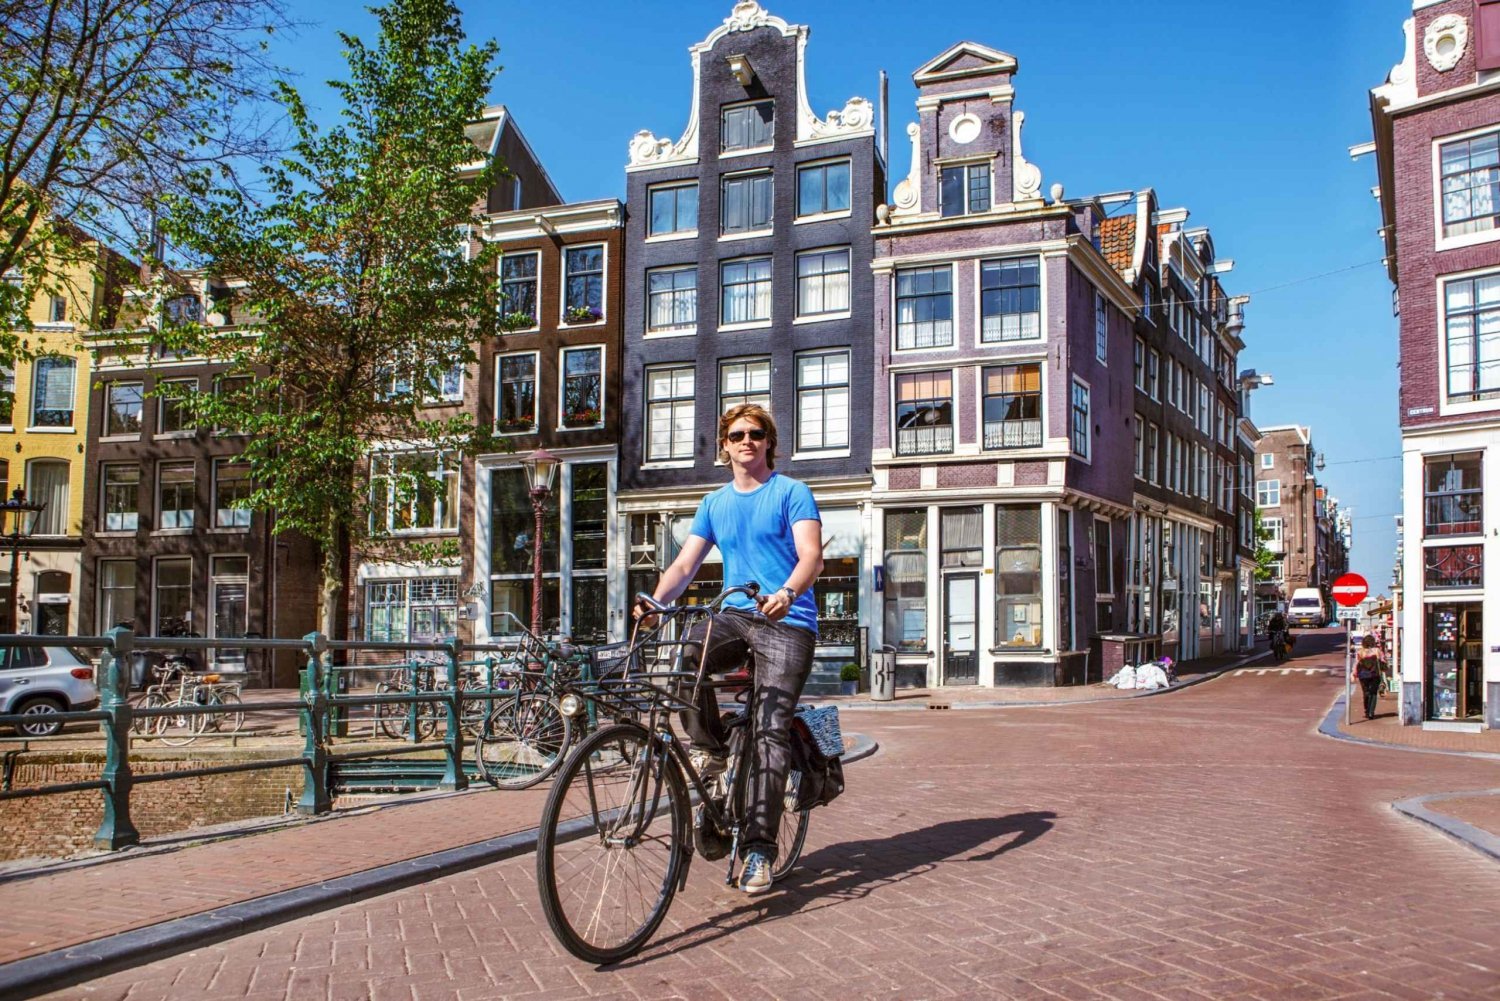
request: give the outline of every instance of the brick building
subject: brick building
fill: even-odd
[[[1402,722],[1479,728],[1500,726],[1500,671],[1493,650],[1500,613],[1500,561],[1487,558],[1500,531],[1496,505],[1484,505],[1483,495],[1500,496],[1500,339],[1493,334],[1500,317],[1500,119],[1500,5],[1490,0],[1413,0],[1412,17],[1405,22],[1405,52],[1384,83],[1369,92],[1387,272],[1397,291],[1401,377],[1399,416],[1403,440],[1403,549],[1400,662]]]
[[[1216,276],[1233,265],[1217,260],[1208,230],[1188,228],[1186,209],[1163,209],[1150,191],[1065,200],[1059,184],[1043,197],[1041,172],[1021,152],[1022,112],[1014,108],[1015,56],[963,41],[916,70],[918,121],[908,127],[912,166],[875,226],[874,536],[882,550],[881,610],[871,639],[896,651],[898,680],[907,684],[1053,685],[1098,680],[1109,665],[1164,653],[1187,660],[1243,645],[1251,590],[1244,474],[1251,448],[1240,420],[1235,364],[1242,348],[1243,300],[1231,303]]]
[[[804,63],[810,30],[769,14],[753,0],[740,0],[724,22],[690,50],[693,83],[687,129],[675,142],[641,130],[630,143],[627,177],[623,400],[619,508],[630,528],[618,551],[630,592],[649,588],[677,551],[700,499],[728,478],[716,461],[717,416],[736,402],[760,402],[777,416],[780,444],[776,468],[810,485],[823,512],[825,569],[816,589],[820,610],[819,662],[834,668],[855,657],[859,624],[867,620],[872,584],[865,535],[869,507],[871,426],[859,404],[873,395],[871,225],[885,185],[870,101],[855,97],[822,119],[813,114],[806,89]],[[706,562],[694,587],[715,594],[723,585],[716,552]]]

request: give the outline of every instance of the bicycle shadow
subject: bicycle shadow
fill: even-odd
[[[750,923],[757,924],[866,897],[880,889],[929,872],[942,863],[983,863],[1035,841],[1051,830],[1058,815],[1051,811],[1031,811],[995,818],[971,818],[944,822],[883,837],[828,845],[805,856],[773,893],[764,897],[742,897],[744,903],[652,942],[646,951],[634,958],[598,969],[623,969],[648,961],[659,952],[710,943]],[[695,870],[708,866],[717,881],[727,863],[694,859]],[[974,856],[968,854],[998,839],[1010,838]]]

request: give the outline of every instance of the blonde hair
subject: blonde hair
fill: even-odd
[[[717,456],[720,463],[728,464],[729,456],[723,444],[733,423],[743,419],[753,421],[766,431],[766,459],[768,468],[774,469],[778,437],[775,423],[769,411],[757,404],[747,403],[731,407],[722,414],[719,421],[717,444]]]

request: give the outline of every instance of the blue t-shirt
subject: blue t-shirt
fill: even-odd
[[[718,547],[723,558],[725,587],[737,586],[754,579],[765,596],[784,586],[798,561],[792,526],[802,520],[822,522],[812,492],[805,484],[773,471],[769,479],[751,492],[741,493],[730,483],[703,498],[689,532]],[[817,633],[817,605],[811,588],[798,596],[782,622]],[[725,602],[732,607],[755,609],[754,601],[738,593]]]

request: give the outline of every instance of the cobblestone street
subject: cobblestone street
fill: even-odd
[[[1500,787],[1495,761],[1357,746],[1319,736],[1315,729],[1342,686],[1338,671],[1243,671],[1164,697],[1045,708],[906,713],[846,711],[845,726],[878,739],[881,753],[848,769],[849,792],[815,816],[807,854],[784,891],[753,900],[721,887],[722,868],[699,859],[658,936],[640,956],[616,968],[594,969],[562,953],[541,916],[530,855],[272,928],[51,995],[138,1001],[160,998],[710,998],[945,997],[1188,998],[1495,997],[1500,991],[1500,870],[1490,859],[1390,809],[1402,797]],[[1337,653],[1297,657],[1291,668],[1335,668]]]

